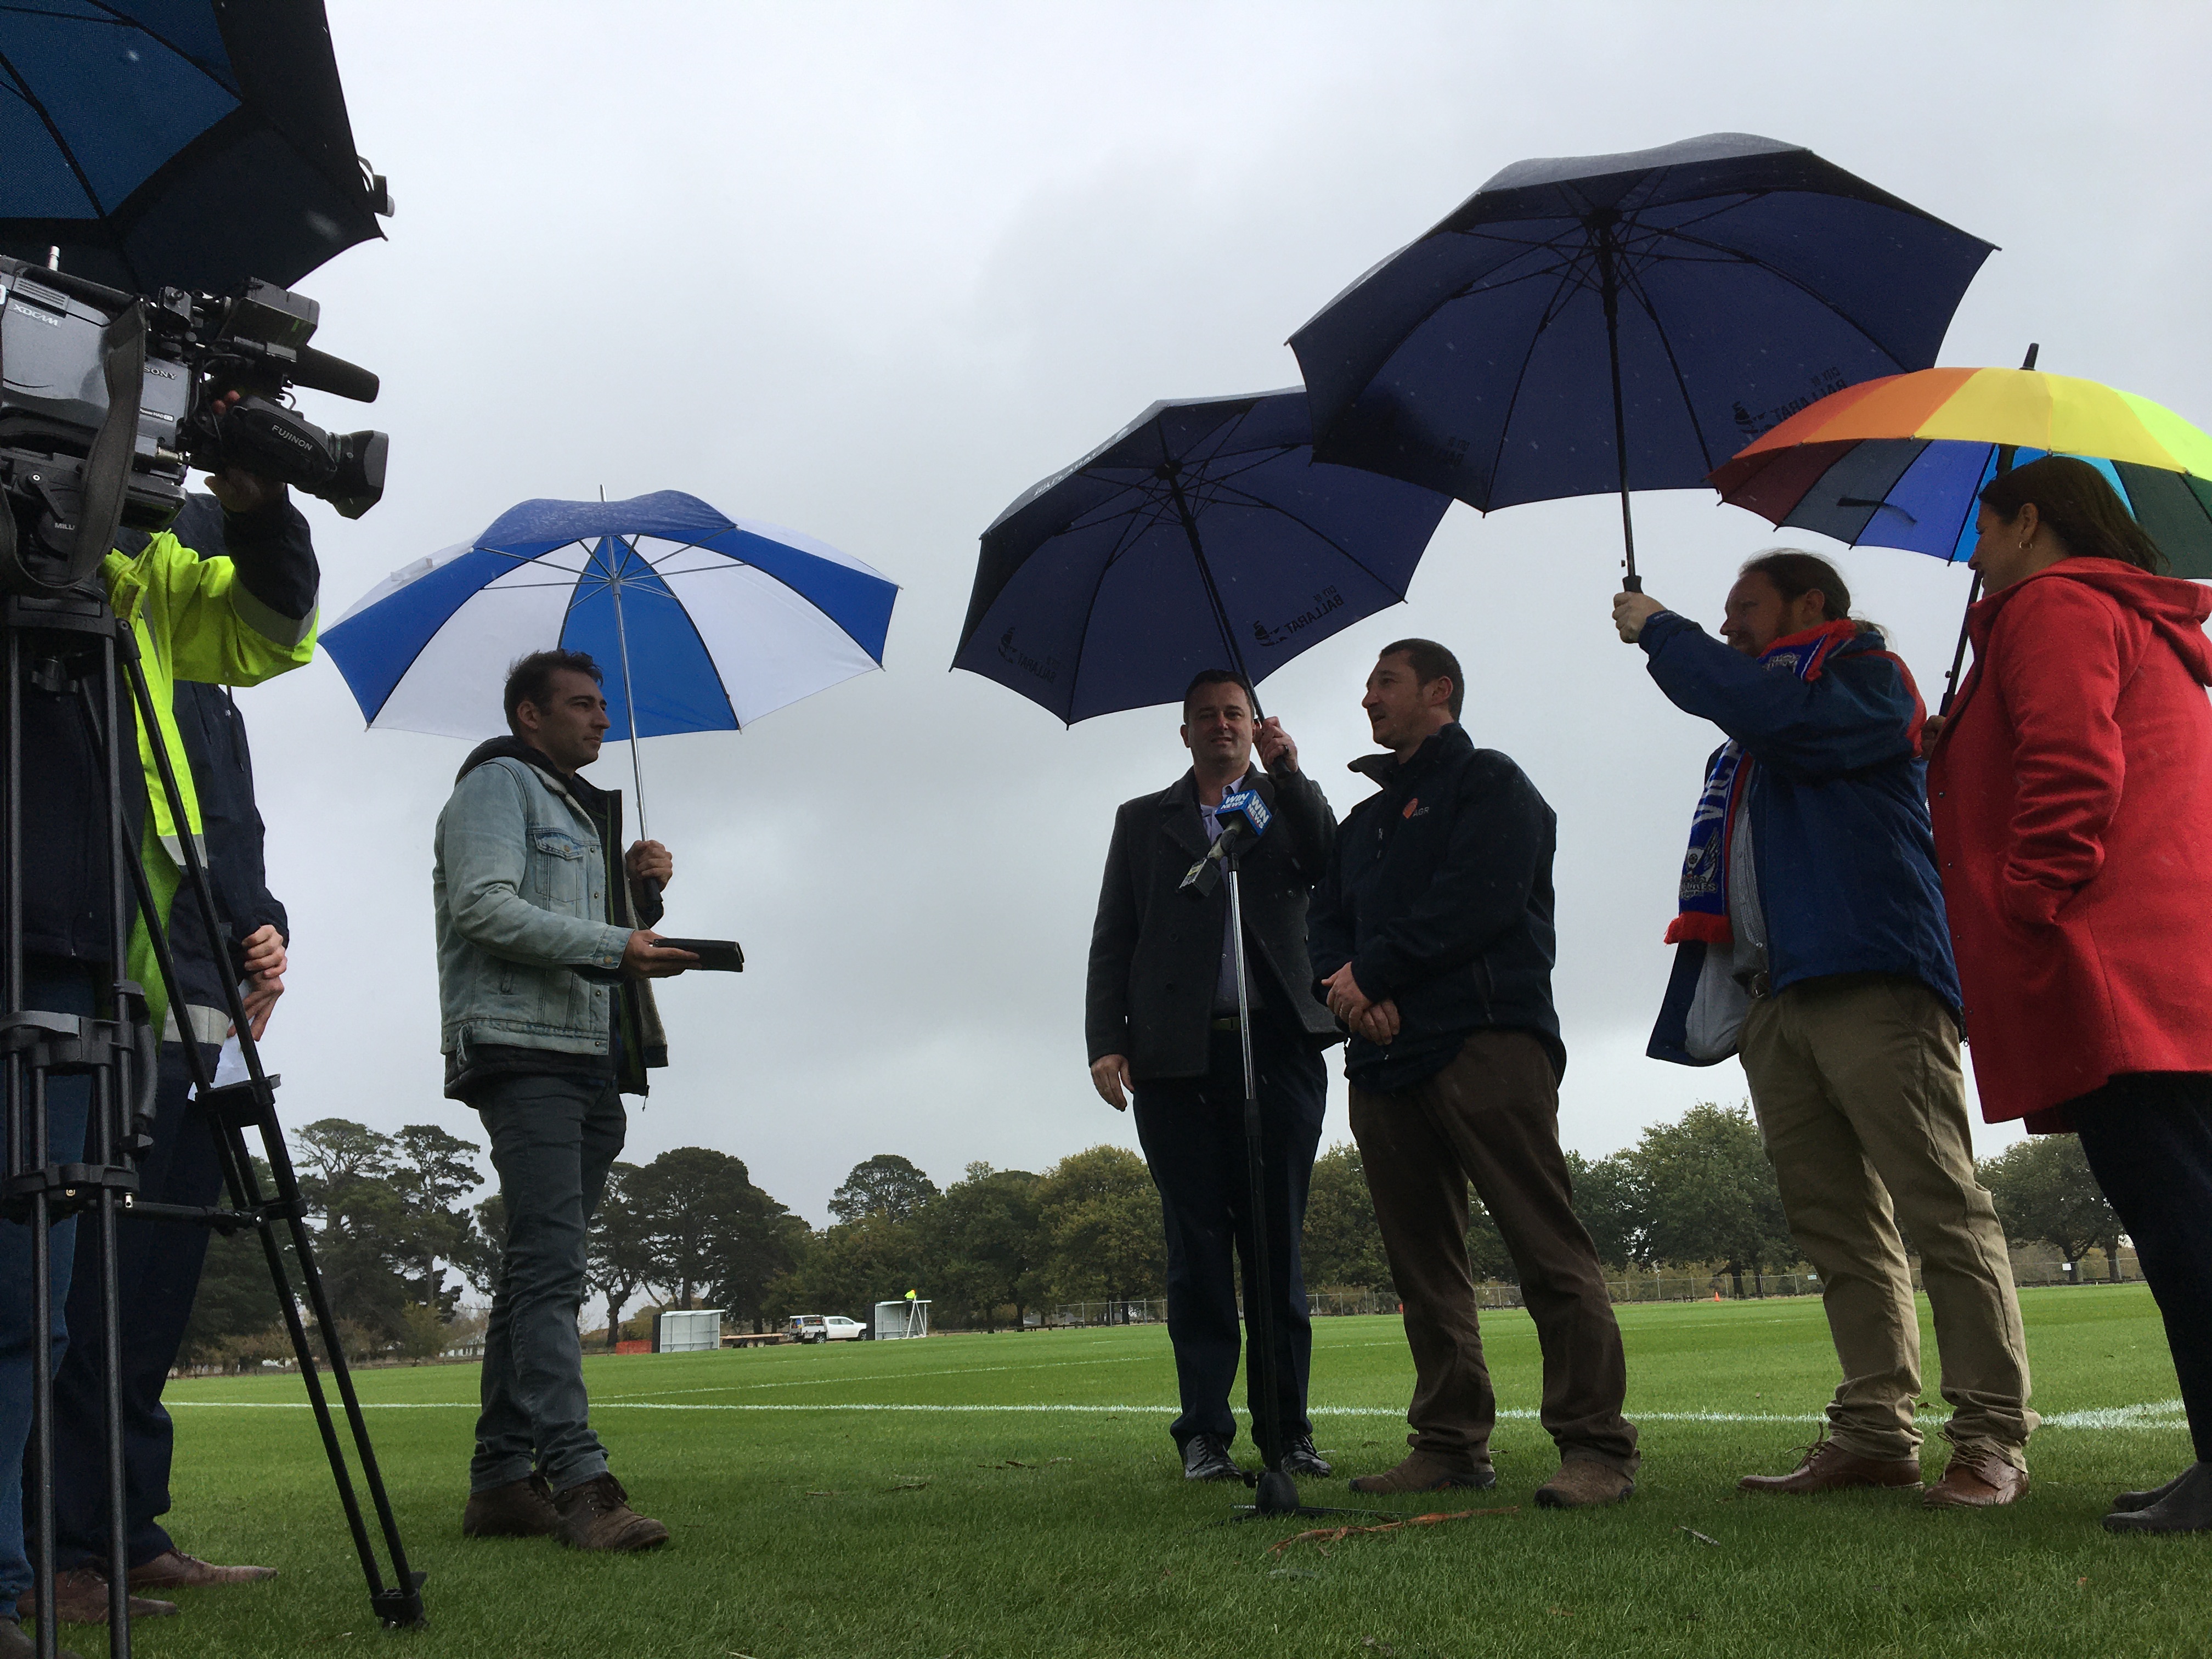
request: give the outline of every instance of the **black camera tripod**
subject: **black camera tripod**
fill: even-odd
[[[196,903],[208,940],[223,938],[206,869],[191,829],[131,629],[117,618],[94,582],[56,594],[0,594],[5,754],[0,780],[0,869],[6,903],[0,966],[0,1075],[4,1077],[5,1181],[0,1211],[32,1231],[33,1352],[52,1361],[51,1225],[74,1214],[94,1227],[101,1311],[100,1348],[106,1454],[110,1656],[130,1653],[117,1239],[118,1221],[135,1216],[259,1234],[276,1295],[368,1584],[372,1612],[387,1629],[423,1625],[421,1571],[410,1571],[316,1261],[300,1188],[275,1111],[276,1079],[264,1072],[238,986],[224,976],[225,1008],[240,1042],[248,1079],[217,1090],[184,1017],[184,994],[147,873],[127,833],[125,779],[140,764],[131,732],[146,730],[185,868],[176,902]],[[27,1008],[22,912],[27,785],[23,738],[24,690],[73,695],[104,784],[106,886],[111,984],[92,1018]],[[228,1206],[199,1206],[139,1202],[135,1162],[148,1152],[158,1048],[143,988],[129,979],[127,949],[133,915],[144,919],[170,1008],[177,1012],[185,1063],[217,1145]],[[40,1659],[57,1653],[54,1608],[54,1446],[51,1363],[35,1363],[25,1488]],[[325,1349],[392,1571],[387,1582],[359,1498],[284,1256],[288,1243]],[[50,1078],[88,1076],[90,1109],[83,1160],[60,1164],[51,1158],[46,1099]],[[258,1130],[273,1191],[264,1193],[244,1137]]]

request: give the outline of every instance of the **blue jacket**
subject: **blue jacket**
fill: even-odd
[[[1402,766],[1391,754],[1364,757],[1351,765],[1382,786],[1345,819],[1309,910],[1307,942],[1316,982],[1349,962],[1364,994],[1398,1003],[1401,1034],[1386,1048],[1354,1036],[1347,1048],[1346,1077],[1363,1088],[1389,1092],[1410,1088],[1448,1066],[1472,1032],[1483,1029],[1523,1030],[1543,1045],[1558,1075],[1566,1061],[1549,982],[1555,957],[1553,876],[1557,823],[1552,809],[1515,763],[1498,750],[1478,750],[1456,722],[1428,738]]]
[[[1961,1001],[1935,856],[1917,731],[1923,709],[1909,673],[1872,628],[1836,649],[1812,681],[1761,666],[1680,616],[1662,611],[1647,620],[1639,640],[1652,678],[1676,707],[1711,721],[1742,745],[1754,764],[1748,787],[1752,854],[1768,938],[1770,988],[1778,993],[1799,981],[1841,974],[1881,973],[1923,981],[1956,1012]],[[1685,1045],[1685,1024],[1708,949],[1701,941],[1681,943],[1648,1054],[1686,1065],[1717,1063],[1692,1057]]]

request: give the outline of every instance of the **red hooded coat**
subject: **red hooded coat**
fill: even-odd
[[[1979,1095],[1989,1121],[2022,1118],[2039,1133],[2068,1128],[2058,1106],[2124,1073],[2212,1071],[2212,647],[2201,626],[2212,610],[2212,590],[2107,559],[2073,556],[1978,602],[1969,614],[1976,659],[1929,763],[1929,801]]]

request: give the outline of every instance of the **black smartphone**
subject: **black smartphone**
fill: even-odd
[[[712,971],[742,972],[744,965],[744,953],[738,943],[733,940],[721,940],[664,937],[656,941],[660,947],[690,952],[700,957],[698,969]]]

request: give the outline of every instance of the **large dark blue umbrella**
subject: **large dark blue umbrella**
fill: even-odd
[[[1957,303],[1992,247],[1798,147],[1747,134],[1714,134],[1639,153],[1522,161],[1503,171],[1431,231],[1372,270],[1291,337],[1310,394],[1318,455],[1443,489],[1482,511],[1539,500],[1619,490],[1631,584],[1635,585],[1631,489],[1692,488],[1751,439],[1823,396],[1863,380],[1931,366]]]
[[[985,532],[970,605],[953,664],[1010,687],[1068,721],[1177,700],[1200,669],[1233,666],[1255,684],[1300,652],[1403,597],[1415,566],[1449,503],[1446,496],[1357,469],[1313,462],[1304,393],[1295,389],[1241,397],[1159,402],[1095,452],[1022,495]]]
[[[349,246],[380,234],[376,216],[392,210],[384,184],[357,157],[323,9],[318,0],[42,0],[7,8],[0,51],[0,252],[42,264],[56,246],[64,270],[136,293],[166,286],[221,293],[257,276],[287,287]]]

